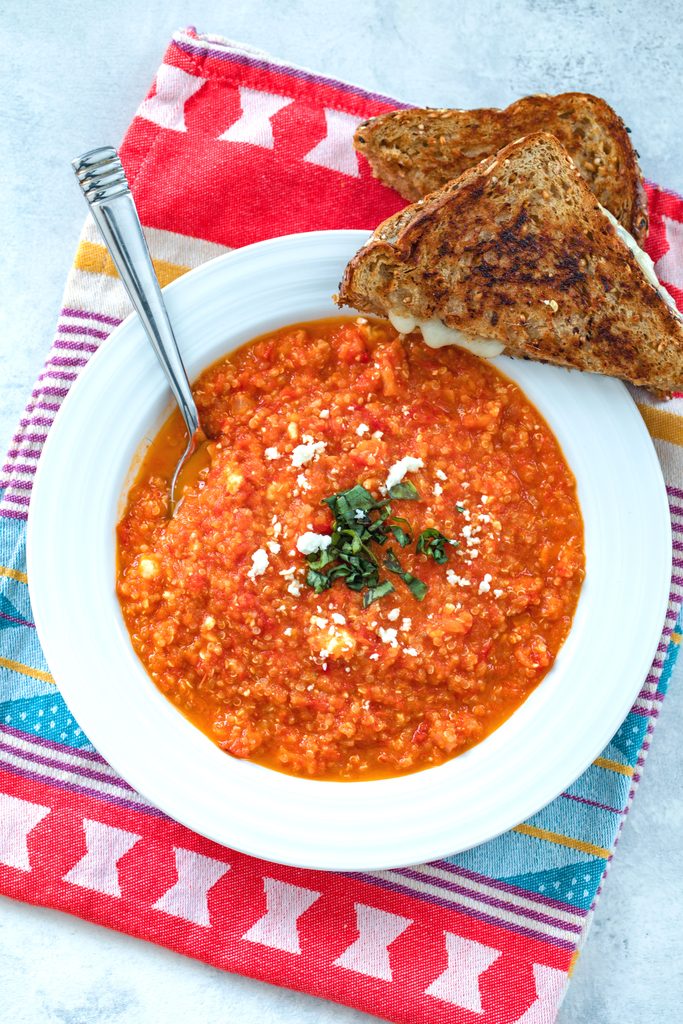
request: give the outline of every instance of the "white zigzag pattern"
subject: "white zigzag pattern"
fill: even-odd
[[[211,923],[208,901],[208,891],[231,869],[229,864],[183,848],[174,847],[177,876],[177,882],[155,902],[152,908],[204,927],[210,927]]]
[[[683,251],[683,224],[673,219],[663,216],[662,218],[669,247],[668,251],[658,260],[655,266],[656,273],[660,280],[673,285],[679,289],[683,289],[683,260],[680,255]]]
[[[324,108],[327,132],[325,136],[308,154],[303,157],[303,161],[354,177],[360,177],[357,155],[353,146],[353,136],[358,125],[362,122],[362,118],[331,109]]]
[[[393,980],[388,947],[414,922],[410,919],[356,902],[355,909],[359,934],[357,939],[335,960],[334,964],[364,975],[388,981]]]
[[[297,954],[301,954],[300,939],[297,922],[304,912],[320,898],[321,893],[264,876],[263,883],[267,904],[267,912],[241,937],[245,940],[288,952]]]
[[[434,980],[425,991],[425,994],[453,1004],[476,1013],[483,1013],[479,982],[480,976],[502,955],[500,951],[450,932],[444,932],[449,965],[445,971]]]
[[[145,100],[138,109],[137,116],[170,130],[181,132],[187,131],[184,115],[186,102],[205,85],[206,79],[191,75],[179,68],[170,65],[162,64],[159,68],[156,79],[156,90],[155,95]]]
[[[273,149],[275,145],[271,122],[271,118],[282,109],[294,102],[291,98],[239,86],[240,100],[242,113],[239,119],[217,138],[222,141],[247,143],[269,149]]]
[[[0,864],[27,872],[32,871],[27,842],[28,835],[50,812],[50,808],[0,792]]]
[[[83,819],[83,828],[85,836],[87,852],[70,870],[63,878],[63,881],[103,894],[115,897],[121,897],[118,869],[118,862],[142,837],[134,833],[90,819]]]

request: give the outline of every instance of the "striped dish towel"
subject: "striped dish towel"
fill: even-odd
[[[25,564],[25,527],[32,482],[50,424],[81,369],[130,308],[92,223],[87,223],[80,241],[53,345],[6,459],[0,492],[0,893],[59,909],[164,945],[223,968],[332,999],[404,1024],[509,1024],[553,1021],[636,788],[681,639],[679,617],[683,587],[683,398],[659,406],[646,395],[633,392],[660,456],[671,500],[676,556],[669,608],[658,653],[631,712],[608,747],[580,779],[538,814],[495,840],[466,853],[408,869],[349,875],[300,870],[262,862],[209,842],[167,818],[131,789],[94,750],[57,691],[33,627]],[[285,64],[255,51],[188,30],[174,36],[149,95],[137,112],[121,150],[162,285],[231,247],[290,232],[322,228],[366,228],[399,209],[401,199],[374,180],[351,146],[354,129],[363,118],[397,107],[396,102]],[[649,184],[652,230],[647,244],[660,276],[683,308],[683,199]]]

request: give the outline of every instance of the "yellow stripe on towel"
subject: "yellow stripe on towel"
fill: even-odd
[[[4,576],[26,584],[29,582],[26,574],[12,568],[0,565],[0,576]]]
[[[5,668],[30,677],[49,683],[54,684],[54,679],[50,674],[4,657],[0,657],[0,668]]]
[[[80,242],[76,253],[75,264],[76,269],[92,273],[103,274],[114,277],[118,276],[116,269],[105,247],[96,243],[85,240]],[[158,278],[162,287],[172,282],[187,272],[191,268],[155,258],[153,264]]]
[[[521,824],[512,829],[513,831],[570,848],[575,849],[599,858],[606,859],[610,857],[610,851],[606,849],[587,842],[526,824]]]
[[[638,403],[638,408],[652,437],[683,447],[683,417],[654,407]]]
[[[622,774],[629,777],[633,776],[634,768],[632,767],[613,760],[600,757],[596,759],[593,763],[595,766]]]

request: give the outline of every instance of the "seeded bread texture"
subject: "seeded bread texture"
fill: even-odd
[[[499,340],[509,354],[613,376],[664,394],[683,387],[683,322],[649,283],[563,147],[549,134],[537,133],[508,146],[437,191],[384,221],[347,267],[340,288],[338,303],[381,317],[393,312],[421,319],[437,318],[471,337]]]
[[[499,149],[521,137],[540,131],[551,133],[560,141],[599,200],[642,245],[648,230],[647,202],[636,154],[623,121],[605,101],[589,94],[567,93],[554,96],[536,95],[524,98],[501,110],[492,108],[466,111],[451,109],[417,109],[389,112],[361,124],[355,133],[355,146],[369,161],[375,175],[411,202],[442,186]]]

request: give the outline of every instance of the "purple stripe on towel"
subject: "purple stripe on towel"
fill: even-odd
[[[122,321],[121,319],[103,314],[65,307],[61,311],[61,315],[76,318],[89,319],[114,326],[118,326]]]

